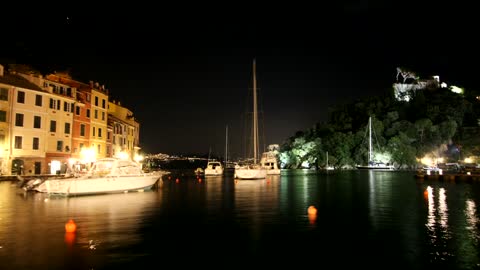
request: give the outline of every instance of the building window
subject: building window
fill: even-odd
[[[34,116],[34,128],[41,128],[41,117],[39,116]]]
[[[6,122],[6,111],[1,111],[0,109],[0,122]]]
[[[55,109],[55,100],[51,98],[50,97],[49,108],[51,109]]]
[[[102,112],[102,120],[105,120],[105,112]]]
[[[94,112],[94,118],[97,119],[98,119],[98,110],[95,109]]]
[[[55,109],[60,110],[61,105],[61,101],[59,100],[57,100],[57,108]]]
[[[35,104],[36,106],[40,106],[41,108],[42,104],[42,95],[38,95],[37,93],[35,100]]]
[[[81,124],[80,127],[80,136],[85,136],[85,126],[86,128],[85,124]]]
[[[70,106],[71,104],[70,108],[70,112],[74,113],[72,112],[74,112],[75,104],[76,103],[71,103]]]
[[[56,132],[56,122],[55,120],[51,120],[50,123],[50,132]]]
[[[33,138],[32,149],[34,150],[38,150],[39,148],[39,138],[35,137]]]
[[[98,137],[101,138],[102,136],[102,129],[100,128],[98,128]]]
[[[98,106],[98,102],[99,100],[97,96],[95,96],[95,106]]]
[[[89,118],[90,118],[90,109],[87,109],[86,112],[86,117]]]
[[[63,149],[63,141],[57,141],[57,149],[56,150],[61,152]]]
[[[93,137],[95,137],[96,129],[97,128],[93,127],[92,134]]]
[[[8,101],[8,89],[6,88],[0,88],[0,100]]]
[[[99,144],[97,146],[97,150],[99,151],[97,151],[100,155],[101,151],[101,145]]]
[[[79,145],[80,148],[80,152],[83,150],[84,146],[83,142],[82,144],[81,142]]]
[[[25,92],[21,91],[19,91],[17,95],[17,103],[25,103]]]
[[[64,130],[65,134],[70,134],[70,123],[66,122],[65,125],[65,132]]]
[[[89,103],[91,99],[90,94],[86,94],[86,99]]]
[[[22,137],[20,136],[15,136],[15,146],[14,144],[15,149],[22,149]]]
[[[80,107],[78,106],[76,106],[76,115],[80,115]]]
[[[104,108],[105,110],[106,106],[106,100],[104,99],[102,99],[102,108]]]
[[[69,111],[69,103],[65,101],[64,102],[64,111],[67,112]]]
[[[3,145],[5,142],[5,135],[4,134],[0,134],[0,145]]]
[[[15,127],[16,126],[24,127],[23,126],[24,115],[22,114],[16,113],[15,123]]]
[[[110,154],[110,148],[111,150],[110,146],[106,146],[106,153],[107,155]]]

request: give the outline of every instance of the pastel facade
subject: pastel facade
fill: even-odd
[[[110,116],[110,105],[108,91],[100,84],[91,82],[87,84],[75,80],[65,73],[56,73],[43,76],[39,72],[17,69],[13,72],[6,72],[4,66],[0,65],[0,174],[20,174],[31,175],[64,173],[67,162],[86,161],[86,151],[94,154],[88,158],[94,158],[113,157],[121,151],[127,152],[132,159],[139,148],[139,125],[133,117],[133,113],[126,108],[119,106],[114,106],[114,114]],[[118,125],[112,123],[122,123],[121,132]],[[115,138],[115,129],[120,134]]]

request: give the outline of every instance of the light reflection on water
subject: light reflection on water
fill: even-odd
[[[480,200],[480,189],[478,183],[459,183],[416,180],[410,172],[354,171],[340,172],[283,171],[281,176],[270,176],[263,180],[235,180],[231,175],[201,179],[183,174],[162,180],[158,189],[149,192],[64,198],[50,198],[42,194],[24,193],[8,182],[0,182],[0,266],[9,261],[13,269],[114,269],[121,266],[137,267],[181,257],[176,261],[178,268],[194,260],[198,266],[211,266],[212,260],[229,259],[246,263],[260,259],[279,266],[289,261],[297,265],[308,264],[307,257],[318,258],[317,263],[326,266],[351,262],[358,266],[373,267],[382,266],[385,260],[396,266],[411,269],[443,267],[451,269],[477,268],[480,262],[478,204]],[[78,226],[75,234],[65,234],[65,224],[72,217]],[[314,206],[318,213],[313,217],[307,213],[310,206]],[[342,257],[341,263],[337,259],[340,253]]]

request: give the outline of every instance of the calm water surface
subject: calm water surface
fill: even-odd
[[[0,182],[0,269],[129,269],[177,267],[205,267],[223,269],[245,266],[252,268],[259,266],[282,266],[287,265],[334,269],[351,267],[423,269],[480,269],[479,226],[480,183],[463,183],[416,180],[412,172],[380,172],[358,171],[333,172],[328,174],[299,171],[284,171],[281,176],[269,177],[265,180],[234,180],[232,176],[201,178],[181,173],[163,177],[158,188],[149,192],[65,198],[30,192],[26,193],[11,182]],[[78,224],[76,233],[65,233],[65,223],[71,218]],[[316,215],[310,215],[307,210],[310,205],[317,209]]]

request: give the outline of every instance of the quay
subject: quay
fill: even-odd
[[[442,174],[436,173],[426,174],[428,173],[421,171],[423,172],[418,172],[415,174],[415,178],[421,180],[433,180],[440,181],[461,182],[467,182],[471,183],[478,182],[480,183],[480,173],[476,173],[474,174],[466,172],[467,173],[446,173]]]

